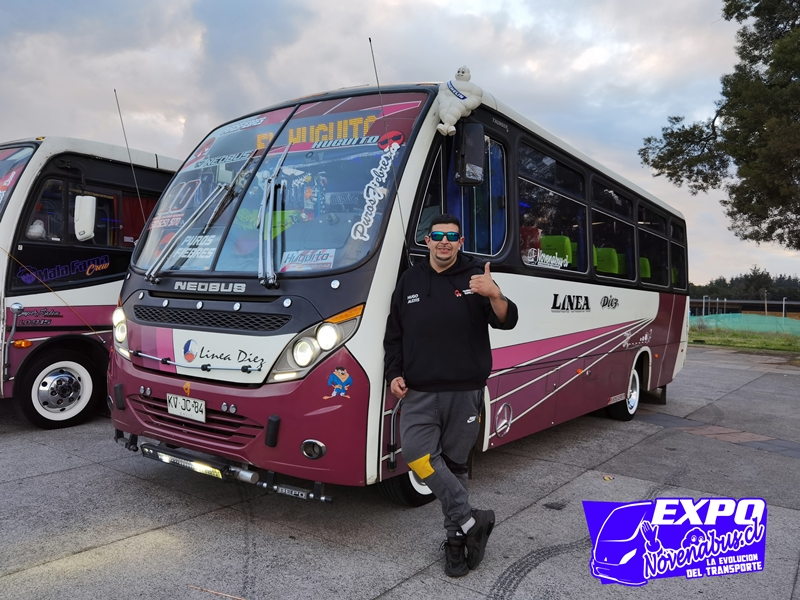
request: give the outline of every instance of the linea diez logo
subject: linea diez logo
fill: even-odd
[[[642,586],[652,579],[671,577],[685,577],[689,579],[762,571],[764,567],[766,539],[767,505],[763,498],[700,498],[661,498],[627,503],[583,501],[583,505],[593,549],[590,567],[592,575],[605,583],[616,583],[629,586]]]

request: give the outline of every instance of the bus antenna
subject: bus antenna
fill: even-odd
[[[134,183],[144,224],[147,220],[144,209],[136,177],[135,171],[127,138],[116,89],[114,89],[115,98],[117,106],[121,124],[126,147],[133,176]]]
[[[406,238],[406,226],[402,210],[394,165],[392,163],[392,171],[393,180],[402,229],[402,237],[406,260],[410,267],[410,253]],[[385,107],[383,102],[379,79],[377,69],[372,42],[371,37],[368,38],[375,76],[379,98],[382,110],[385,132],[388,133],[388,128],[387,117],[385,114]]]

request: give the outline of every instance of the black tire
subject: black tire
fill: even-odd
[[[415,507],[419,507],[429,503],[435,499],[435,495],[429,490],[425,484],[420,481],[412,471],[401,474],[379,482],[378,486],[384,496],[391,501],[404,506]],[[428,493],[423,493],[426,489]]]
[[[19,412],[33,424],[43,429],[52,429],[68,427],[82,423],[92,416],[105,391],[105,385],[102,368],[97,365],[85,354],[70,349],[58,350],[54,349],[46,352],[29,364],[16,383],[14,395]]]
[[[627,395],[626,399],[615,403],[607,407],[608,415],[613,419],[623,421],[629,421],[633,419],[638,408],[641,395],[641,377],[638,370],[635,366],[631,371]]]

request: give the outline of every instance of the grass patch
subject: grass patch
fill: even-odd
[[[689,342],[694,343],[695,339],[700,343],[711,345],[761,350],[800,352],[800,337],[791,334],[754,332],[705,327],[691,327],[689,331]]]

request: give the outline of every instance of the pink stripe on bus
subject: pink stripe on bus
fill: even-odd
[[[157,356],[162,358],[167,357],[171,358],[175,362],[183,358],[174,356],[173,336],[173,330],[166,328],[156,328],[156,338]],[[160,371],[175,373],[177,368],[173,365],[162,365],[160,367]]]
[[[500,348],[493,350],[493,371],[496,371],[513,367],[564,349],[571,346],[585,342],[595,337],[628,327],[636,322],[621,323],[599,328],[551,338]]]

